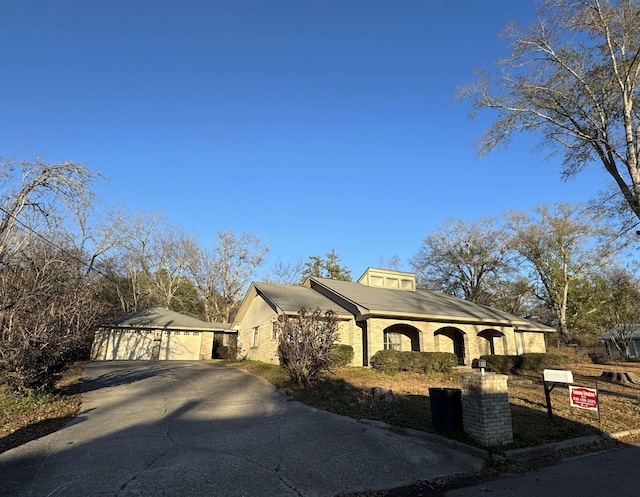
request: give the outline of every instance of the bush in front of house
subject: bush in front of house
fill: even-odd
[[[479,358],[486,360],[486,368],[490,371],[500,374],[508,374],[516,369],[517,364],[519,356],[509,355],[484,355]]]
[[[431,367],[430,371],[426,372],[449,372],[453,370],[458,364],[458,360],[457,356],[453,353],[447,352],[422,352],[428,358],[428,362]]]
[[[389,374],[397,373],[402,370],[400,364],[400,352],[392,350],[382,350],[375,353],[370,360],[370,364],[372,368],[378,371]]]
[[[279,338],[278,350],[281,364],[288,372],[294,383],[304,386],[309,386],[317,379],[320,372],[329,369],[331,365],[331,349],[339,337],[338,332],[338,321],[334,312],[329,310],[323,312],[319,309],[308,311],[302,307],[296,316],[280,315],[274,325]]]
[[[531,371],[540,372],[546,369],[550,369],[560,367],[568,364],[572,361],[569,356],[561,354],[537,353],[526,353],[521,355],[484,355],[479,358],[486,360],[488,370],[501,374],[505,374],[516,373],[520,371]]]
[[[546,369],[560,367],[570,363],[570,356],[557,354],[539,353],[529,353],[527,354],[522,354],[519,369],[525,371],[536,371],[540,372]]]
[[[433,372],[450,372],[457,363],[457,359],[454,353],[436,352],[425,352],[407,351],[383,350],[378,352],[371,358],[371,365],[373,369],[389,374],[393,374],[404,371],[425,374]]]
[[[330,353],[330,360],[331,366],[336,367],[345,367],[350,365],[353,359],[354,355],[354,351],[352,346],[343,344],[336,344],[331,346]]]

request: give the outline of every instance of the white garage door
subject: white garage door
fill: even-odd
[[[148,360],[152,358],[154,339],[154,332],[146,330],[109,330],[96,333],[93,348],[93,358],[97,360]]]
[[[159,359],[164,360],[200,360],[201,336],[201,332],[166,331],[162,331],[162,338],[160,355]]]

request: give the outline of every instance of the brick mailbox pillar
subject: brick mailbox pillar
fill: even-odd
[[[493,373],[473,373],[462,375],[462,404],[463,424],[465,432],[473,437],[482,444],[488,446],[504,445],[513,442],[512,420],[508,397],[507,376]]]

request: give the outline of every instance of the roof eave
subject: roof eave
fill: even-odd
[[[144,329],[160,329],[165,330],[186,331],[209,332],[228,332],[233,330],[218,327],[216,328],[191,327],[183,326],[178,326],[151,324],[142,324],[138,325],[132,324],[114,324],[101,326],[101,328],[108,329],[135,329],[139,330]]]
[[[372,318],[382,317],[389,318],[398,318],[416,321],[426,321],[448,323],[471,324],[478,323],[486,325],[491,325],[510,326],[517,329],[519,326],[529,328],[525,331],[541,331],[556,332],[553,328],[546,327],[542,324],[540,328],[531,327],[532,322],[523,320],[519,321],[515,321],[481,318],[470,318],[458,317],[447,315],[423,314],[400,312],[393,312],[374,310],[370,310],[369,312],[361,314],[356,317],[356,321],[363,321]]]

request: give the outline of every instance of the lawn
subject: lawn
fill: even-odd
[[[402,373],[390,376],[365,368],[339,368],[323,375],[314,387],[306,389],[298,388],[290,382],[285,371],[278,366],[249,361],[241,361],[228,364],[242,368],[266,379],[298,401],[322,409],[360,419],[364,418],[383,421],[392,425],[398,430],[409,428],[432,432],[429,393],[431,387],[460,388],[462,372],[424,374]],[[545,397],[540,374],[534,373],[517,376],[521,380],[530,380],[531,384],[510,382],[509,389],[514,435],[514,442],[504,449],[527,447],[598,433],[611,433],[640,428],[640,384],[622,385],[600,379],[602,371],[610,370],[631,371],[640,375],[640,364],[622,363],[614,365],[578,364],[562,367],[573,371],[574,384],[591,388],[597,387],[599,391],[600,409],[600,420],[597,412],[570,407],[568,389],[558,385],[551,393],[554,418],[551,423],[548,418]],[[394,391],[395,399],[392,403],[373,400],[370,392],[373,387]],[[464,435],[453,436],[467,442],[472,442]]]
[[[55,394],[24,397],[16,396],[7,391],[6,386],[0,382],[0,453],[60,429],[63,425],[76,415],[81,406],[80,383],[82,372],[82,365],[77,365],[64,373],[62,379],[56,384],[56,390]]]

